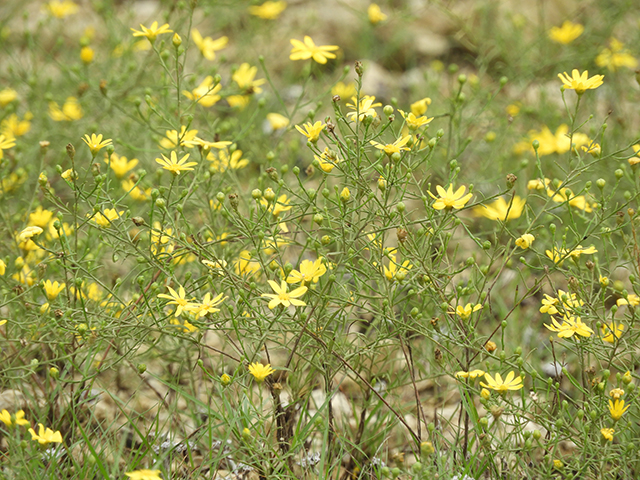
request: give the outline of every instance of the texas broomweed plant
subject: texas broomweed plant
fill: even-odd
[[[430,19],[398,2],[358,5],[341,2],[158,2],[150,12],[134,2],[47,1],[41,10],[10,0],[0,7],[0,42],[5,53],[0,91],[0,230],[5,239],[0,256],[0,318],[2,471],[12,478],[342,478],[637,478],[640,474],[636,346],[640,340],[640,261],[638,199],[640,192],[640,125],[636,116],[637,39],[627,24],[637,13],[620,2],[590,3],[588,13],[545,25],[547,1],[534,19],[487,0],[475,2],[463,11],[438,4],[433,7],[451,20],[451,37],[468,50],[456,65],[443,31],[427,32]]]

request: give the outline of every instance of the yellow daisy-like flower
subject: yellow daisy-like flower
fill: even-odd
[[[535,239],[534,235],[527,233],[528,234],[524,234],[517,239],[515,241],[515,245],[521,248],[522,249],[527,249],[531,246]]]
[[[550,39],[558,43],[565,44],[565,45],[570,43],[581,35],[584,31],[584,26],[580,24],[575,24],[568,20],[563,23],[561,27],[553,27],[549,30],[548,35]]]
[[[308,260],[303,260],[300,265],[299,270],[292,270],[285,281],[290,284],[299,283],[305,286],[305,283],[317,283],[320,277],[324,275],[327,271],[326,267],[323,263],[321,258],[314,261]]]
[[[275,372],[275,371],[270,364],[264,365],[256,362],[249,365],[248,369],[250,374],[254,377],[256,381],[260,383],[264,381],[268,376]]]
[[[286,9],[287,5],[285,1],[280,0],[278,1],[267,1],[261,5],[249,6],[249,13],[260,18],[270,20],[277,19],[282,12]]]
[[[553,317],[551,317],[552,325],[543,324],[545,327],[550,330],[558,333],[558,338],[571,338],[574,334],[583,337],[588,338],[594,333],[592,329],[582,322],[580,317],[568,316],[565,316],[561,324]]]
[[[136,183],[132,180],[124,180],[121,184],[124,191],[126,191],[130,197],[134,200],[139,201],[146,201],[150,197],[151,193],[151,187],[144,190],[136,185]]]
[[[47,280],[43,282],[43,286],[47,300],[51,301],[55,300],[61,291],[65,288],[66,284],[64,283],[61,284],[57,281],[51,282],[51,280]]]
[[[221,98],[221,96],[216,94],[221,90],[222,87],[220,83],[214,85],[214,78],[211,76],[207,76],[200,84],[200,85],[190,92],[186,90],[182,91],[183,95],[193,101],[198,103],[204,107],[210,107],[217,103]]]
[[[212,299],[211,293],[208,292],[203,298],[202,302],[198,303],[189,303],[185,308],[190,312],[194,314],[196,318],[205,316],[210,313],[215,313],[221,310],[215,307],[222,303],[226,298],[223,293],[221,293]]]
[[[241,150],[235,149],[230,156],[226,150],[219,150],[215,153],[211,152],[206,156],[207,160],[211,161],[210,167],[217,172],[223,172],[229,169],[238,170],[246,167],[249,163],[249,159],[242,158],[243,154]]]
[[[333,169],[341,160],[337,158],[336,154],[328,149],[326,146],[324,150],[320,156],[314,155],[314,159],[318,162],[318,165],[321,170],[326,173],[330,173]]]
[[[107,139],[103,140],[103,135],[101,134],[95,135],[97,134],[91,134],[91,136],[85,134],[83,141],[87,144],[91,151],[94,156],[103,148],[112,144],[112,139]]]
[[[405,260],[402,264],[397,263],[395,254],[389,254],[389,263],[388,267],[382,264],[383,273],[387,280],[390,281],[397,279],[402,280],[408,271],[414,267],[409,260]]]
[[[460,371],[456,372],[454,376],[458,379],[467,379],[474,380],[477,378],[483,377],[487,374],[486,373],[485,371],[479,369],[475,369],[468,372],[462,371]]]
[[[238,86],[242,90],[249,94],[257,93],[255,94],[262,93],[262,88],[259,87],[266,82],[266,79],[260,79],[254,80],[257,73],[257,66],[252,66],[248,63],[242,63],[232,75],[232,79]]]
[[[19,243],[25,242],[35,236],[40,235],[43,231],[42,227],[36,226],[28,226],[20,232],[17,238]]]
[[[50,443],[62,443],[63,441],[60,431],[54,431],[49,428],[45,428],[43,424],[39,422],[39,431],[37,435],[33,428],[31,428],[27,431],[31,434],[32,440],[37,440],[40,445],[46,445]]]
[[[320,134],[326,126],[326,124],[324,124],[320,121],[318,121],[313,124],[310,122],[304,123],[301,128],[299,125],[294,126],[297,130],[305,136],[306,136],[309,142],[315,143],[318,141]]]
[[[578,95],[582,95],[587,89],[595,89],[603,84],[604,75],[596,75],[590,78],[588,76],[588,70],[581,73],[577,69],[573,69],[571,78],[566,72],[557,75],[563,83],[565,89],[574,89]]]
[[[526,201],[526,200],[516,195],[508,205],[503,197],[499,197],[489,205],[482,205],[474,208],[472,213],[495,221],[507,221],[519,218],[523,211]]]
[[[376,25],[381,22],[387,19],[387,15],[383,13],[378,5],[374,3],[369,5],[367,12],[368,17],[369,21],[372,25]]]
[[[278,113],[273,112],[266,114],[266,119],[267,119],[271,127],[274,131],[282,129],[287,127],[290,122],[288,118]]]
[[[472,313],[478,311],[484,307],[480,304],[473,304],[469,303],[464,306],[458,305],[455,310],[449,310],[448,313],[457,315],[464,321],[468,320],[471,317]]]
[[[512,390],[518,390],[523,388],[522,376],[515,377],[514,371],[510,371],[504,379],[504,381],[499,373],[496,373],[494,379],[489,373],[485,373],[485,379],[488,383],[480,382],[480,386],[503,393]]]
[[[445,209],[449,210],[453,208],[460,209],[464,207],[465,205],[472,197],[471,192],[465,195],[466,187],[461,185],[454,193],[452,184],[450,184],[446,192],[442,186],[438,185],[435,187],[440,197],[437,197],[430,192],[428,192],[430,196],[436,200],[433,204],[433,208],[437,210]]]
[[[352,82],[345,84],[344,82],[340,81],[333,86],[330,93],[334,96],[338,96],[342,99],[346,99],[350,98],[354,96],[356,92],[355,84]]]
[[[169,150],[177,148],[179,146],[183,146],[189,148],[193,148],[193,142],[197,137],[198,130],[186,130],[187,127],[183,125],[179,134],[176,130],[166,130],[166,137],[160,140],[160,145],[164,148]]]
[[[608,324],[602,324],[601,327],[602,340],[608,343],[614,343],[621,338],[623,332],[625,327],[620,323],[616,323],[615,321]]]
[[[130,171],[138,165],[138,159],[134,159],[128,160],[127,157],[120,156],[114,152],[110,157],[105,157],[104,161],[110,168],[113,171],[117,178],[122,178]]]
[[[8,88],[0,90],[0,107],[4,107],[18,98],[18,94],[15,90],[10,88]]]
[[[62,107],[61,109],[56,102],[49,102],[49,116],[55,121],[72,121],[81,119],[83,116],[83,112],[78,100],[74,97],[68,97]]]
[[[618,421],[629,408],[630,404],[625,407],[625,401],[621,399],[618,399],[614,402],[609,399],[609,411],[613,420]]]
[[[237,275],[248,276],[254,275],[260,271],[261,267],[260,263],[256,260],[253,260],[251,252],[247,250],[244,250],[239,253],[238,259],[234,262],[234,270]]]
[[[203,37],[197,29],[192,29],[191,34],[192,39],[197,48],[198,48],[205,59],[212,61],[214,60],[216,55],[215,52],[224,48],[225,48],[228,42],[228,37],[224,36],[214,40],[210,37]]]
[[[625,305],[633,307],[640,305],[640,297],[637,295],[633,294],[629,294],[628,293],[627,298],[620,298],[616,301],[617,306],[623,306]]]
[[[589,254],[598,253],[594,246],[591,246],[587,248],[583,248],[582,246],[578,246],[573,250],[570,251],[566,249],[554,247],[552,251],[548,250],[545,251],[546,256],[552,260],[558,265],[561,266],[566,258],[570,256],[575,259],[577,259],[583,254]]]
[[[15,146],[16,144],[14,138],[8,138],[4,135],[0,135],[0,160],[4,157],[3,150],[6,150]]]
[[[603,438],[608,441],[613,441],[613,438],[615,430],[612,428],[602,428],[600,431]]]
[[[350,100],[354,103],[348,103],[345,105],[355,111],[347,113],[347,118],[352,121],[356,121],[356,117],[361,123],[368,115],[374,118],[378,115],[374,108],[382,106],[380,102],[374,104],[376,97],[374,96],[364,95],[359,101],[355,96]]]
[[[54,17],[59,18],[63,18],[70,15],[77,13],[78,9],[78,5],[72,1],[68,0],[52,0],[44,5],[43,10],[45,11]]]
[[[326,64],[328,59],[333,59],[337,56],[331,52],[339,49],[339,47],[334,45],[316,46],[313,40],[308,36],[304,36],[304,43],[296,39],[291,39],[290,41],[293,47],[290,53],[290,60],[296,61],[297,60],[306,60],[311,58],[319,64]]]
[[[174,314],[177,318],[181,315],[184,310],[190,311],[193,304],[191,302],[192,299],[186,299],[186,293],[184,287],[180,285],[177,293],[172,287],[167,286],[167,287],[171,295],[165,294],[158,294],[156,297],[171,300],[166,304],[171,305],[176,305],[176,310]]]
[[[433,117],[429,118],[425,116],[417,116],[411,112],[407,113],[401,110],[399,110],[402,116],[405,120],[406,125],[408,126],[409,130],[416,130],[424,126],[429,124],[433,119]]]
[[[0,122],[0,131],[6,138],[10,139],[22,136],[29,132],[31,125],[30,121],[33,117],[31,113],[27,112],[21,121],[16,114],[12,114],[8,117]]]
[[[13,417],[5,408],[0,413],[0,419],[7,427],[11,427],[15,425],[19,425],[21,426],[25,425],[29,425],[29,421],[24,418],[25,414],[26,413],[22,410],[17,411]],[[6,323],[6,319],[4,322]]]
[[[397,140],[391,144],[382,144],[378,142],[371,140],[370,143],[372,145],[376,148],[384,151],[386,155],[390,156],[395,153],[399,153],[402,151],[408,151],[411,149],[405,146],[412,136],[408,135],[404,137]]]
[[[163,480],[160,476],[160,470],[155,470],[141,469],[143,470],[138,470],[130,472],[125,472],[125,475],[134,480]]]
[[[176,152],[172,151],[169,159],[161,153],[162,159],[156,157],[155,161],[159,164],[162,165],[163,169],[170,171],[174,175],[178,175],[184,171],[191,171],[195,169],[191,168],[199,163],[195,162],[186,162],[191,154],[186,154],[179,160],[178,160]]]
[[[105,228],[110,226],[112,222],[118,219],[124,211],[116,211],[116,209],[106,209],[102,212],[98,212],[90,219],[100,227]]]
[[[306,303],[297,299],[307,292],[307,286],[301,286],[289,292],[288,290],[286,281],[282,280],[280,286],[273,280],[267,281],[275,293],[271,294],[264,293],[260,296],[271,298],[268,305],[269,309],[272,309],[282,304],[285,308],[291,305],[298,306],[305,306]]]
[[[145,36],[152,44],[158,35],[166,33],[170,33],[174,31],[169,29],[169,24],[165,24],[159,27],[158,26],[158,22],[154,21],[150,27],[148,28],[140,24],[141,31],[136,30],[132,28],[130,29],[134,32],[133,35],[135,37],[140,37]]]
[[[424,115],[432,101],[429,97],[425,97],[415,102],[410,105],[411,112],[417,117]]]
[[[595,60],[597,66],[602,67],[607,67],[610,71],[614,71],[621,67],[633,69],[637,68],[638,64],[637,59],[630,54],[624,47],[623,43],[614,38],[610,38],[610,48],[603,48]]]

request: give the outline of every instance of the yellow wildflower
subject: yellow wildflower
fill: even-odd
[[[72,1],[68,0],[52,0],[44,5],[43,10],[50,14],[54,17],[59,18],[63,18],[70,15],[75,14],[78,10],[78,5]]]
[[[42,233],[43,229],[38,226],[28,226],[20,232],[17,238],[19,243],[25,242],[33,237],[38,235]]]
[[[612,428],[602,428],[600,431],[603,438],[608,441],[613,441],[613,438],[615,430]]]
[[[335,96],[336,95],[344,99],[350,98],[354,96],[356,92],[355,84],[352,82],[345,84],[344,82],[340,81],[333,86],[331,90],[331,94]]]
[[[264,293],[260,296],[271,298],[268,305],[269,309],[272,309],[282,304],[285,308],[291,305],[298,306],[305,306],[306,303],[297,299],[307,292],[307,286],[301,286],[289,292],[285,280],[282,280],[280,286],[273,280],[267,281],[275,293],[271,294]]]
[[[469,319],[473,313],[483,308],[482,304],[474,304],[468,303],[463,307],[462,305],[458,305],[455,310],[449,310],[448,313],[451,314],[455,314],[459,316],[464,322]]]
[[[388,267],[382,264],[383,273],[387,280],[391,281],[398,278],[398,274],[400,279],[404,279],[404,277],[409,270],[413,268],[413,266],[408,259],[400,264],[396,261],[396,255],[392,253],[393,254],[389,254],[389,262]]]
[[[485,371],[479,369],[475,369],[468,372],[462,371],[460,371],[456,372],[454,376],[458,379],[467,379],[474,380],[477,378],[483,377],[487,374],[486,373]]]
[[[482,205],[474,208],[473,210],[474,214],[496,221],[507,221],[518,218],[521,216],[526,200],[515,195],[508,205],[503,197],[499,197],[489,205]]]
[[[294,39],[289,40],[293,46],[293,48],[290,53],[290,60],[306,60],[311,58],[319,64],[326,64],[328,59],[333,59],[337,56],[331,52],[339,49],[339,47],[334,45],[316,46],[310,36],[304,36],[304,42]]]
[[[622,323],[617,323],[614,321],[607,324],[602,324],[601,326],[602,340],[609,343],[614,343],[621,338],[623,332],[625,327]]]
[[[494,379],[489,373],[485,373],[485,380],[489,383],[480,382],[480,386],[503,393],[509,390],[518,390],[523,388],[522,376],[515,377],[514,371],[510,371],[503,381],[500,373],[496,373]]]
[[[314,155],[314,159],[318,162],[318,165],[321,170],[326,173],[330,173],[336,165],[338,163],[341,161],[334,152],[325,147],[324,151],[322,152],[320,156]]]
[[[610,391],[609,394],[614,400],[617,400],[624,396],[625,392],[623,389],[619,388],[615,388]]]
[[[561,324],[553,317],[551,317],[552,325],[543,324],[545,327],[550,330],[558,333],[558,338],[571,338],[574,334],[576,335],[588,338],[593,334],[593,330],[581,321],[581,317],[568,316],[565,316]]]
[[[183,146],[189,148],[193,148],[193,142],[199,130],[186,130],[187,127],[183,125],[179,134],[176,130],[167,130],[165,138],[160,140],[160,145],[164,148],[169,150],[177,148],[179,146]]]
[[[306,123],[301,127],[298,125],[294,126],[299,132],[306,136],[309,142],[315,143],[318,141],[320,134],[324,129],[326,125],[321,122],[322,121],[318,121],[313,124],[309,123],[311,122]]]
[[[347,118],[352,121],[356,121],[356,117],[361,123],[368,115],[374,118],[378,115],[374,108],[382,106],[381,102],[375,103],[375,96],[364,95],[359,101],[355,96],[350,100],[354,103],[348,103],[345,105],[355,111],[347,113]]]
[[[68,97],[63,105],[62,110],[56,102],[49,102],[49,116],[55,121],[72,121],[80,119],[83,117],[83,112],[78,100],[74,97]]]
[[[8,139],[25,135],[31,129],[31,118],[33,117],[31,113],[24,114],[23,120],[20,120],[16,114],[12,114],[0,122],[0,132]]]
[[[134,159],[128,160],[127,157],[120,156],[114,152],[110,157],[105,156],[104,162],[108,165],[112,171],[113,171],[117,178],[121,178],[138,165],[138,159]]]
[[[411,149],[405,146],[412,136],[408,135],[404,137],[397,140],[391,144],[382,144],[378,142],[371,140],[370,143],[372,145],[376,148],[384,151],[386,155],[390,156],[395,153],[399,153],[402,151],[408,151]]]
[[[121,184],[123,188],[133,200],[141,201],[145,201],[150,197],[151,193],[151,187],[144,190],[136,185],[136,183],[132,180],[124,180]]]
[[[376,25],[381,22],[387,19],[387,15],[383,13],[378,5],[374,3],[369,5],[367,12],[369,21],[372,25]]]
[[[4,136],[6,135],[0,135],[0,160],[4,157],[3,150],[6,150],[15,146],[15,140],[12,138],[8,138]]]
[[[41,208],[43,206],[38,206],[35,211],[29,214],[29,226],[37,226],[42,228],[46,227],[51,220],[53,216],[53,212],[49,210]]]
[[[254,80],[257,73],[257,66],[252,66],[248,63],[242,63],[232,75],[232,79],[238,86],[242,90],[249,94],[258,93],[263,92],[259,85],[263,85],[266,81],[266,79],[262,79]]]
[[[190,312],[194,314],[196,318],[205,316],[210,313],[215,313],[221,310],[215,307],[223,302],[226,298],[223,293],[221,293],[212,299],[211,293],[208,292],[203,298],[202,302],[198,303],[189,303],[185,308]]]
[[[60,431],[54,431],[49,428],[45,428],[43,424],[39,422],[39,431],[37,435],[33,428],[29,428],[29,433],[31,434],[32,440],[37,440],[40,445],[46,445],[50,443],[62,443],[63,441]]]
[[[186,162],[191,154],[186,154],[179,160],[178,160],[176,152],[172,151],[169,159],[163,154],[161,154],[162,158],[156,158],[155,160],[158,164],[162,165],[162,168],[169,171],[174,175],[179,175],[183,171],[191,171],[195,169],[191,168],[199,163],[195,162]]]
[[[169,24],[165,24],[159,27],[158,26],[158,22],[154,21],[150,27],[148,28],[140,24],[141,31],[136,30],[132,28],[130,29],[134,32],[133,35],[135,37],[139,37],[143,36],[147,38],[152,43],[154,42],[157,36],[165,33],[169,33],[174,32],[169,29]]]
[[[224,36],[214,40],[210,37],[203,37],[197,29],[192,29],[191,34],[192,39],[197,48],[198,48],[205,59],[212,61],[214,60],[216,55],[215,52],[224,48],[225,48],[228,42],[228,37]]]
[[[51,301],[55,300],[61,291],[65,288],[66,284],[64,283],[61,284],[57,281],[51,282],[51,280],[47,280],[43,282],[43,286],[47,300]]]
[[[521,248],[522,249],[529,249],[535,239],[534,235],[527,233],[528,234],[524,234],[517,239],[515,241],[515,245]]]
[[[118,219],[124,211],[116,211],[116,209],[105,209],[104,212],[98,212],[90,219],[93,221],[100,227],[104,228],[110,226],[112,222]]]
[[[186,293],[184,287],[180,285],[177,293],[172,287],[168,286],[167,287],[170,293],[171,294],[158,294],[156,297],[170,300],[166,305],[176,305],[176,310],[174,314],[177,318],[181,315],[184,310],[190,311],[192,305],[189,300],[185,298]]]
[[[575,24],[568,20],[563,23],[561,27],[553,27],[549,30],[548,35],[550,39],[558,43],[565,44],[565,45],[570,43],[577,38],[583,33],[584,29],[583,25],[579,24]]]
[[[578,95],[582,95],[587,89],[595,89],[603,84],[604,75],[596,75],[592,77],[588,78],[588,70],[581,73],[577,69],[573,69],[571,78],[566,72],[557,75],[561,80],[565,89],[574,89]]]
[[[91,134],[91,136],[85,134],[83,141],[87,144],[91,151],[94,156],[103,148],[112,144],[112,139],[105,139],[103,142],[103,135],[101,134],[95,135],[97,134]]]
[[[454,193],[452,184],[450,184],[446,192],[443,187],[439,185],[435,186],[440,198],[438,198],[430,192],[428,192],[430,196],[436,200],[433,204],[433,208],[437,210],[445,209],[449,210],[453,208],[460,209],[472,198],[472,193],[465,194],[466,186],[460,186]]]
[[[249,365],[248,369],[250,374],[254,377],[256,381],[260,383],[264,381],[268,376],[275,372],[275,371],[270,364],[264,365],[256,362]]]
[[[427,110],[429,105],[431,105],[432,101],[430,98],[426,97],[415,102],[410,105],[411,111],[416,117],[420,116],[425,114]]]
[[[193,101],[198,103],[204,107],[210,107],[217,103],[221,98],[221,96],[216,94],[221,90],[222,87],[220,83],[214,85],[214,80],[212,76],[207,76],[200,84],[200,85],[190,92],[186,90],[182,91],[183,95]],[[187,128],[183,126],[183,128]]]
[[[238,258],[234,264],[234,270],[237,275],[250,276],[260,271],[261,267],[260,263],[256,260],[253,260],[251,252],[247,250],[242,250],[239,254]]]
[[[609,409],[611,416],[614,421],[618,421],[628,409],[630,405],[625,406],[625,401],[621,399],[618,399],[614,402],[609,399]]]
[[[303,260],[300,265],[299,270],[292,270],[285,281],[288,283],[301,283],[303,286],[306,283],[317,283],[320,277],[326,273],[326,267],[322,262],[322,258],[318,258],[316,261],[307,260]]]
[[[160,476],[160,470],[155,470],[141,469],[143,470],[138,470],[130,472],[125,472],[125,475],[134,480],[163,480]]]
[[[637,68],[638,64],[637,59],[630,54],[628,50],[625,49],[623,43],[614,38],[610,38],[610,48],[603,48],[594,61],[598,67],[607,67],[610,71],[614,71],[621,67],[633,69]]]
[[[282,212],[290,210],[293,206],[289,205],[291,199],[288,199],[286,194],[282,194],[273,202],[269,202],[263,197],[260,201],[261,205],[265,207],[269,211],[271,211],[273,216],[276,217]]]
[[[281,13],[285,10],[287,6],[286,2],[281,0],[275,1],[269,0],[260,5],[250,6],[249,9],[249,13],[260,18],[270,20],[277,19]]]
[[[416,116],[411,112],[407,113],[402,110],[399,110],[402,116],[405,120],[406,125],[408,126],[409,130],[416,130],[424,126],[429,124],[433,119],[433,117],[429,118],[425,116]]]
[[[15,90],[10,88],[5,88],[7,89],[0,90],[0,107],[4,107],[18,98],[18,94]]]
[[[633,294],[629,294],[628,293],[627,298],[619,298],[616,303],[619,306],[627,305],[633,307],[640,305],[640,297],[637,295]]]
[[[249,160],[242,158],[243,154],[242,150],[236,149],[230,156],[226,150],[218,150],[215,154],[213,151],[208,154],[206,158],[211,162],[211,168],[217,172],[223,172],[229,169],[236,170],[241,169],[248,165]]]
[[[11,427],[15,425],[19,425],[21,426],[25,425],[29,425],[29,421],[24,418],[25,414],[26,413],[22,410],[17,411],[13,417],[9,413],[5,408],[0,413],[0,419],[7,427]]]
[[[270,125],[273,130],[277,130],[285,128],[289,125],[290,122],[288,118],[278,113],[272,112],[266,115],[266,119],[267,119]]]

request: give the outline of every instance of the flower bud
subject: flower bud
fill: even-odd
[[[351,196],[350,189],[349,191],[348,187],[344,187],[340,194],[340,198],[342,202],[348,202]]]
[[[172,39],[172,42],[175,48],[177,48],[182,44],[182,40],[179,34],[178,33],[174,33],[174,35]]]
[[[228,386],[231,382],[231,377],[227,374],[225,373],[220,376],[220,380],[223,386]]]

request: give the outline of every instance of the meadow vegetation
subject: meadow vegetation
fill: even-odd
[[[638,50],[640,10],[633,2],[539,2],[522,13],[507,2],[367,1],[203,1],[113,2],[105,0],[7,1],[0,6],[0,307],[0,473],[6,479],[395,479],[628,479],[640,477],[637,308],[640,304],[640,246],[637,239],[640,149]],[[429,30],[427,18],[440,18],[447,28],[424,38],[414,26]]]

